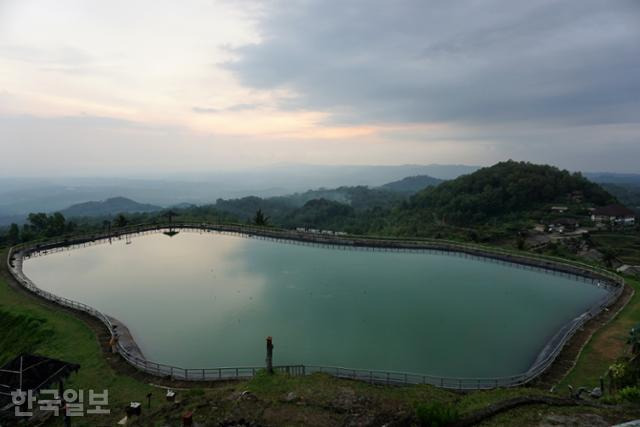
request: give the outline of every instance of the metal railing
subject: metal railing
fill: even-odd
[[[90,314],[101,321],[107,328],[112,337],[115,333],[114,326],[108,316],[88,305],[55,295],[37,287],[22,271],[22,264],[25,257],[104,242],[114,239],[175,229],[203,232],[214,231],[295,243],[310,244],[345,249],[442,252],[449,254],[464,254],[475,257],[500,261],[511,264],[522,265],[584,279],[605,289],[608,294],[582,314],[566,324],[549,340],[527,372],[511,376],[487,378],[463,378],[435,376],[411,373],[310,365],[286,365],[273,367],[276,371],[296,375],[306,375],[318,372],[329,374],[337,377],[390,385],[411,384],[429,384],[443,388],[465,390],[520,386],[533,380],[545,371],[554,361],[570,338],[588,321],[618,299],[624,289],[624,279],[608,271],[582,263],[557,258],[524,254],[478,245],[431,239],[407,240],[317,235],[308,233],[234,224],[173,223],[131,226],[111,233],[93,233],[24,244],[10,248],[7,260],[9,270],[16,280],[27,289],[43,298],[61,305]],[[130,352],[118,341],[116,350],[131,365],[148,374],[180,380],[199,381],[233,380],[253,378],[263,367],[184,368],[151,361]]]
[[[269,238],[293,243],[310,244],[348,249],[373,250],[437,250],[453,252],[464,252],[484,258],[498,256],[513,259],[514,263],[526,264],[535,261],[549,269],[557,269],[557,267],[582,269],[581,274],[590,271],[613,280],[618,280],[618,276],[600,267],[573,260],[528,252],[507,249],[464,242],[459,242],[441,239],[419,238],[404,239],[382,236],[336,236],[267,227],[261,227],[243,224],[227,223],[216,224],[189,222],[174,222],[170,224],[143,224],[133,225],[114,230],[110,233],[101,232],[67,235],[49,239],[42,239],[15,246],[15,250],[27,247],[44,252],[61,247],[81,244],[106,242],[110,239],[139,235],[173,229],[189,230],[198,232],[217,231],[255,237]]]

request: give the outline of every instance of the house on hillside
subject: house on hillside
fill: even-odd
[[[572,218],[557,218],[559,219],[554,219],[549,222],[548,227],[548,232],[557,232],[562,233],[575,231],[579,226],[579,222]]]
[[[567,211],[569,207],[565,206],[553,206],[549,209],[553,212],[556,213],[563,213]]]
[[[617,204],[613,204],[602,207],[595,208],[590,218],[596,223],[617,225],[627,226],[631,226],[635,224],[635,213],[624,206]]]

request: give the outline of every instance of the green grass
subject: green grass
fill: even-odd
[[[640,281],[626,277],[626,281],[635,291],[634,296],[616,318],[596,332],[584,348],[574,368],[564,380],[558,386],[559,390],[567,390],[567,385],[596,387],[599,383],[599,378],[605,374],[609,366],[617,359],[625,354],[628,350],[627,341],[630,329],[640,322]]]
[[[627,233],[595,233],[592,235],[592,239],[598,246],[611,248],[617,251],[617,256],[622,262],[633,265],[640,265],[640,234],[629,232]]]
[[[33,317],[23,314],[16,314],[6,311],[0,309],[0,330],[4,331],[0,338],[0,365],[2,365],[15,357],[16,354],[33,352],[54,332],[48,327],[46,319]]]
[[[109,407],[112,412],[111,416],[98,416],[77,418],[73,425],[80,426],[111,425],[124,415],[123,408],[132,400],[145,401],[145,396],[153,388],[129,377],[120,375],[111,368],[103,356],[94,332],[84,323],[72,315],[45,306],[35,299],[17,292],[9,287],[4,277],[0,275],[0,345],[0,360],[4,362],[25,351],[79,364],[80,370],[71,376],[65,387],[85,390],[85,396],[90,388],[100,392],[105,389],[109,390]],[[4,262],[6,254],[0,253]]]

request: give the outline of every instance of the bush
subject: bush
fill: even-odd
[[[618,393],[618,397],[623,401],[634,402],[640,402],[640,386],[627,386]]]
[[[31,353],[37,351],[43,343],[54,334],[53,330],[49,327],[46,320],[28,315],[22,314],[17,315],[0,309],[0,365],[22,353]]]
[[[421,426],[438,427],[443,427],[451,424],[458,420],[459,414],[456,408],[450,405],[437,402],[416,405],[416,418]]]

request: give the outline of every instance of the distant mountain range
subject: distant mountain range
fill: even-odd
[[[510,238],[534,221],[544,221],[554,216],[550,206],[568,206],[568,211],[562,215],[573,217],[586,217],[588,207],[601,206],[619,201],[633,207],[638,205],[628,202],[638,196],[628,187],[634,184],[598,184],[579,174],[546,165],[539,165],[523,162],[507,161],[444,181],[426,174],[416,174],[400,179],[373,185],[342,186],[335,188],[320,188],[270,197],[250,196],[224,199],[220,198],[213,203],[201,203],[194,205],[185,202],[170,205],[180,220],[253,222],[259,209],[268,219],[267,223],[286,228],[308,228],[341,231],[356,234],[372,234],[402,236],[437,236],[451,238],[471,238],[480,241]],[[146,220],[150,218],[135,218],[134,212],[153,217],[153,212],[163,210],[159,205],[140,203],[126,197],[112,197],[100,202],[78,203],[60,211],[67,218],[86,218],[76,222],[80,228],[102,223],[102,219],[121,213],[131,214],[130,221]],[[470,237],[471,229],[476,237]]]
[[[637,186],[640,186],[640,174],[624,173],[614,173],[604,172],[594,173],[588,172],[583,174],[584,176],[593,182],[602,183],[625,184]]]
[[[83,217],[108,216],[116,215],[120,213],[138,213],[153,212],[161,210],[161,207],[150,204],[143,204],[124,197],[115,197],[100,201],[92,201],[76,204],[60,211],[66,218]]]
[[[601,173],[584,173],[585,176],[592,181],[598,183],[610,193],[616,197],[622,204],[640,213],[640,174],[630,174],[608,173],[605,172]]]
[[[442,179],[450,179],[477,170],[477,166],[453,165],[316,165],[283,164],[273,166],[230,171],[214,171],[198,173],[170,174],[137,178],[95,177],[56,177],[38,178],[0,177],[0,226],[13,222],[22,223],[30,212],[55,212],[89,200],[103,200],[115,197],[125,197],[139,202],[165,207],[210,204],[221,198],[228,199],[256,196],[263,198],[301,193],[314,188],[337,188],[343,186],[363,186],[376,187],[408,176],[427,175]]]
[[[274,224],[288,228],[299,227],[340,230],[356,233],[379,233],[397,235],[427,235],[440,225],[471,226],[482,225],[496,227],[545,217],[554,203],[570,206],[570,214],[587,215],[585,206],[599,206],[615,202],[615,198],[599,185],[577,174],[550,166],[523,162],[507,161],[446,181],[422,175],[409,177],[377,187],[356,186],[314,190],[271,198],[249,197],[221,200],[210,206],[210,212],[230,215],[241,221],[251,220],[259,208]],[[194,213],[187,211],[179,213],[188,216]]]
[[[386,206],[389,201],[380,191],[391,191],[403,197],[416,193],[424,188],[477,171],[477,166],[431,164],[426,165],[366,166],[279,165],[240,171],[220,171],[186,174],[175,174],[162,177],[128,178],[0,178],[0,226],[13,222],[22,223],[30,212],[53,212],[60,211],[69,216],[112,214],[119,209],[124,212],[145,211],[162,207],[184,208],[194,205],[213,204],[219,199],[234,200],[254,195],[265,200],[276,196],[291,198],[288,202],[300,207],[307,201],[320,198],[348,204],[355,208],[370,205],[370,200],[380,198],[375,204]],[[637,207],[640,196],[640,174],[603,173],[583,173],[589,180],[603,184],[611,184],[606,188],[627,205]],[[126,203],[115,207],[92,205],[83,206],[86,200],[118,200],[119,196],[144,206],[137,206]],[[369,193],[354,188],[368,187]],[[76,203],[82,207],[75,210]]]
[[[413,194],[428,187],[439,185],[443,180],[426,175],[417,175],[408,177],[382,185],[379,188],[386,190],[409,194]]]

